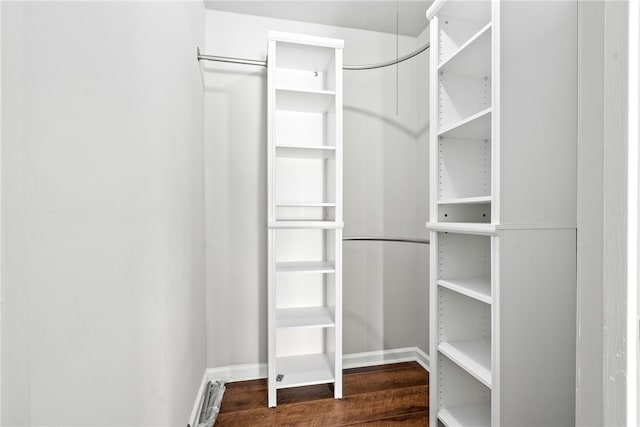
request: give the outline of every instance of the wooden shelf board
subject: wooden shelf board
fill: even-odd
[[[438,413],[438,419],[448,427],[491,427],[491,408],[489,404],[467,405],[441,409]]]
[[[302,307],[300,308],[289,308],[276,310],[276,328],[282,329],[287,328],[315,328],[334,327],[335,325],[333,314],[327,307]]]
[[[478,341],[465,341],[443,342],[438,345],[438,351],[447,357],[478,380],[487,387],[491,389],[491,343],[488,341],[480,340]]]
[[[489,235],[496,235],[496,228],[495,224],[485,223],[458,223],[452,222],[448,223],[440,222],[428,222],[426,225],[427,229],[432,231],[461,233],[466,234]]]
[[[319,221],[297,220],[281,220],[279,221],[270,221],[268,225],[269,228],[282,229],[340,229],[344,226],[343,222],[333,221]]]
[[[275,106],[276,110],[287,111],[323,113],[328,111],[335,101],[335,92],[331,91],[309,90],[285,89],[281,88],[276,90],[276,101]]]
[[[440,200],[436,203],[439,205],[462,204],[484,204],[491,203],[493,197],[489,196],[479,196],[477,197],[472,197],[452,199]]]
[[[437,281],[438,285],[488,304],[492,304],[491,289],[491,279],[488,277],[479,277],[477,278],[440,279]]]
[[[335,273],[335,266],[333,262],[329,261],[292,261],[288,262],[276,262],[276,273]]]
[[[488,23],[462,45],[452,54],[438,66],[440,72],[457,74],[462,75],[483,75],[491,73],[491,23]]]
[[[329,158],[335,155],[336,150],[334,146],[292,146],[276,145],[276,157],[281,158],[317,159],[324,159]]]
[[[337,203],[329,202],[317,202],[295,201],[284,201],[280,202],[276,202],[275,206],[278,207],[312,207],[310,208],[317,207],[335,207]]]
[[[449,126],[437,134],[441,138],[455,138],[462,139],[489,140],[491,137],[491,125],[492,107],[489,107],[476,113]]]
[[[276,382],[276,389],[329,383],[333,383],[336,379],[327,354],[311,354],[309,355],[293,356],[276,358],[276,374],[283,375],[282,381]]]

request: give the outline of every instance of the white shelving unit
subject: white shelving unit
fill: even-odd
[[[429,10],[431,46],[430,217],[426,227],[430,230],[430,364],[430,426],[570,426],[574,423],[575,360],[576,116],[576,26],[577,8],[574,2],[532,2],[436,0]]]
[[[277,389],[333,383],[335,398],[342,398],[342,236],[343,220],[342,197],[342,54],[343,42],[339,40],[269,31],[268,45],[268,406],[277,406]]]

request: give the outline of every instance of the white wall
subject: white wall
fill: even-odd
[[[266,72],[264,68],[228,64],[208,63],[203,65],[205,71],[205,198],[207,217],[207,305],[208,367],[266,362]],[[428,164],[428,158],[419,158],[427,152],[425,123],[428,111],[418,108],[421,91],[417,91],[418,66],[415,58],[399,66],[399,113],[396,117],[396,67],[369,71],[344,71],[344,199],[345,235],[423,236],[428,196],[417,180],[425,174],[418,166]],[[351,353],[414,346],[427,350],[428,335],[427,264],[427,247],[395,243],[344,242],[344,353]],[[395,57],[395,35],[206,10],[207,54],[265,60],[268,29],[345,39],[344,64],[374,63]],[[415,50],[418,42],[416,38],[400,36],[400,54]]]
[[[205,364],[204,297],[203,137],[202,82],[194,51],[204,36],[202,3],[87,2],[2,2],[2,266],[3,303],[2,320],[2,424],[9,425],[186,425]]]

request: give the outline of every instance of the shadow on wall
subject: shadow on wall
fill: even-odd
[[[368,110],[354,106],[344,105],[343,107],[344,111],[356,113],[376,120],[384,124],[392,127],[400,131],[405,134],[411,138],[417,138],[421,134],[422,130],[416,132],[409,128],[401,125],[398,121],[395,121],[384,115]]]
[[[230,64],[200,64],[203,71],[205,115],[205,150],[206,264],[207,302],[208,366],[223,366],[267,360],[266,296],[267,197],[266,178],[267,128],[266,117],[267,93],[266,70],[258,67],[252,68]]]

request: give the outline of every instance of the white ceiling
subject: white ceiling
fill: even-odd
[[[396,0],[348,0],[342,1],[320,0],[275,1],[265,0],[258,1],[244,0],[205,0],[206,7],[210,9],[275,18],[361,29],[391,33],[396,34],[396,7],[398,11],[398,32],[403,35],[416,36],[427,26],[425,12],[432,0],[403,0],[396,2]]]

